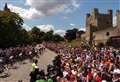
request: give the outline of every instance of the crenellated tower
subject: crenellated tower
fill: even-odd
[[[117,27],[120,31],[120,10],[117,10],[116,14],[117,20]]]

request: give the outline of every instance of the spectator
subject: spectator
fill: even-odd
[[[30,74],[30,82],[35,82],[37,79],[37,75],[39,75],[39,68],[37,67],[35,67],[35,71],[32,71]]]
[[[101,72],[97,73],[97,75],[95,79],[95,82],[101,82],[102,80],[101,73],[99,73]]]
[[[38,60],[34,60],[33,64],[32,65],[32,71],[35,71],[35,67],[38,68],[37,64],[38,62]]]
[[[120,69],[114,69],[113,74],[113,82],[120,82]]]

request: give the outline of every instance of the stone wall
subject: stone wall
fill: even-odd
[[[109,11],[105,14],[101,13],[100,14],[97,8],[94,8],[91,14],[88,13],[86,17],[86,28],[89,33],[90,23],[93,27],[93,31],[95,31],[93,32],[103,30],[107,28],[112,27],[112,10],[107,10]]]
[[[113,22],[112,10],[108,10],[106,14],[102,13],[99,13],[98,9],[95,8],[92,12],[93,13],[88,13],[86,16],[86,33],[83,35],[81,36],[83,37],[87,38],[85,39],[89,41],[90,39],[90,32],[91,34],[90,28],[92,28],[94,40],[96,44],[100,42],[101,42],[105,43],[109,37],[116,36],[120,36],[120,10],[117,10],[116,16],[117,18],[117,26],[115,27],[113,27],[112,20]],[[109,36],[105,35],[108,33],[109,33]]]
[[[117,10],[117,16],[116,14],[117,20],[117,26],[119,29],[120,31],[120,10]]]

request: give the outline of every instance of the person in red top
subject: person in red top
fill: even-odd
[[[101,73],[99,72],[96,77],[95,80],[95,82],[101,82],[102,80]]]
[[[93,73],[91,72],[91,68],[88,68],[87,72],[88,70],[87,78],[87,82],[92,82],[93,78]]]

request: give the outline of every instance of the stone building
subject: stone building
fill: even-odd
[[[96,8],[94,8],[92,12],[87,14],[86,17],[86,33],[83,35],[81,36],[87,39],[85,40],[87,40],[91,43],[92,42],[96,44],[101,43],[107,43],[105,42],[109,39],[107,38],[113,37],[120,36],[120,10],[117,10],[116,13],[117,20],[115,21],[117,21],[117,25],[113,27],[113,14],[112,10],[108,10],[107,13],[100,13],[98,9]]]

